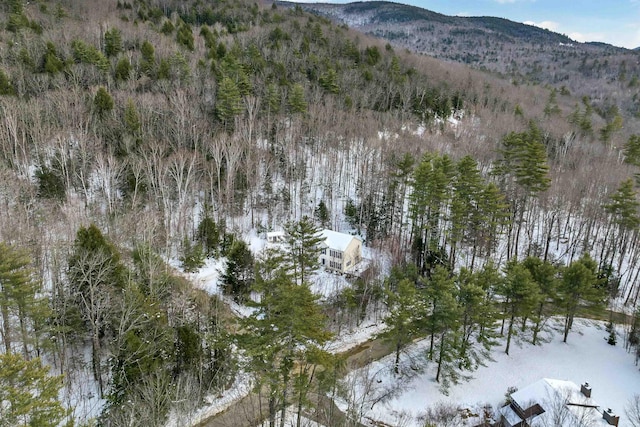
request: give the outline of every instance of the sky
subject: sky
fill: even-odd
[[[447,15],[468,16],[494,16],[538,26],[566,35],[578,42],[595,41],[632,49],[640,46],[640,0],[454,0],[403,0],[398,2],[417,6]],[[298,2],[350,3],[350,0],[291,0]]]

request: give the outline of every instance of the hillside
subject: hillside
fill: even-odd
[[[267,2],[179,0],[12,0],[0,3],[0,400],[14,399],[0,406],[0,418],[15,426],[23,419],[54,427],[65,420],[116,427],[164,425],[170,413],[189,419],[199,408],[238,383],[249,384],[262,403],[259,416],[274,425],[277,413],[314,411],[309,394],[350,393],[339,381],[346,370],[332,350],[346,333],[373,338],[362,326],[373,319],[399,361],[412,340],[430,337],[429,361],[446,381],[463,378],[483,363],[500,335],[508,354],[511,338],[535,345],[551,314],[563,317],[565,340],[577,315],[603,317],[604,306],[631,314],[618,319],[629,331],[629,351],[636,350],[633,313],[640,297],[640,215],[635,177],[640,167],[640,137],[627,113],[567,89],[525,84],[461,64],[411,52],[304,10]],[[367,268],[351,278],[320,270],[318,231],[321,227],[358,235],[367,251]],[[264,232],[284,230],[282,247],[264,250]],[[485,19],[481,30],[490,33],[511,24]],[[194,283],[200,272],[212,286]],[[515,39],[523,29],[515,26],[508,36]],[[450,24],[447,17],[421,12]]]
[[[640,65],[636,51],[619,48],[602,43],[581,43],[573,41],[566,36],[548,30],[495,17],[469,17],[447,16],[412,6],[395,3],[374,1],[345,4],[297,4],[305,10],[314,12],[369,34],[388,40],[395,46],[405,48],[437,58],[466,64],[478,69],[495,72],[518,84],[549,84],[559,89],[563,87],[580,97],[589,96],[595,106],[604,111],[615,105],[631,117],[639,117]],[[293,3],[281,2],[288,7],[295,7]]]

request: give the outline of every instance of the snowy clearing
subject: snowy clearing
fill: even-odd
[[[351,399],[357,410],[365,419],[382,421],[392,425],[415,426],[421,425],[417,419],[429,407],[444,403],[470,409],[474,413],[486,405],[496,408],[504,402],[506,390],[510,387],[522,388],[542,378],[551,378],[572,381],[577,384],[588,382],[592,385],[594,399],[601,407],[611,408],[621,417],[620,427],[628,426],[624,411],[625,405],[634,394],[640,393],[640,372],[631,354],[627,353],[623,347],[620,327],[618,345],[610,347],[605,340],[607,335],[604,322],[593,322],[580,319],[575,325],[565,345],[560,334],[553,336],[551,342],[536,347],[526,344],[520,347],[513,347],[510,355],[504,354],[504,346],[497,346],[492,353],[494,361],[472,373],[473,379],[450,387],[448,396],[443,394],[434,379],[436,364],[431,362],[421,373],[408,368],[404,371],[415,372],[400,378],[394,378],[392,371],[394,354],[348,375],[347,380],[352,384],[357,384],[358,389]],[[403,355],[403,360],[412,367],[419,367],[429,343],[425,340],[413,345],[410,350],[411,356]],[[346,402],[337,402],[343,411],[348,409]],[[389,397],[376,403],[386,393]]]

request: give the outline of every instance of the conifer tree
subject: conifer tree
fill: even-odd
[[[328,358],[317,356],[322,352],[321,348],[330,336],[325,327],[326,319],[318,304],[318,296],[313,295],[308,286],[296,284],[287,268],[281,264],[282,257],[272,253],[260,262],[257,285],[262,295],[254,313],[244,321],[243,331],[238,337],[241,345],[246,349],[251,361],[252,370],[259,373],[257,388],[261,391],[265,387],[268,395],[269,427],[275,427],[276,412],[281,411],[282,418],[286,408],[291,401],[288,395],[289,387],[294,384],[298,393],[306,393],[306,388],[300,385],[306,380],[297,377],[308,375],[308,371],[294,371],[294,364],[298,361],[307,366],[311,360],[322,361]],[[298,402],[305,399],[299,395]]]
[[[50,376],[48,367],[43,366],[40,359],[26,360],[18,355],[11,353],[0,354],[0,415],[0,427],[36,426],[41,427],[57,427],[61,425],[69,427],[73,426],[72,420],[65,421],[69,413],[63,406],[59,399],[59,394],[63,384],[61,376]]]
[[[193,243],[189,237],[184,237],[182,245],[180,259],[182,269],[186,272],[195,272],[204,265],[205,254],[201,245]]]
[[[395,356],[394,367],[394,371],[397,376],[400,372],[400,357],[406,346],[412,342],[420,333],[424,328],[424,314],[426,310],[424,298],[416,288],[415,283],[406,278],[401,280],[392,288],[388,281],[386,292],[386,303],[389,313],[385,320],[386,327],[382,336],[393,344]]]
[[[156,64],[155,49],[151,43],[146,39],[142,44],[141,49],[141,53],[142,59],[140,63],[140,69],[142,73],[150,77],[155,77]]]
[[[0,242],[0,318],[2,325],[0,332],[6,354],[13,351],[14,334],[15,330],[19,331],[20,338],[14,340],[21,342],[21,349],[25,358],[29,359],[31,354],[30,349],[40,350],[38,339],[43,325],[49,312],[46,300],[39,293],[39,285],[31,268],[31,259],[25,251]]]
[[[108,113],[112,111],[114,107],[114,102],[111,96],[104,87],[100,87],[96,93],[93,103],[96,112],[98,117],[102,118]]]
[[[315,219],[319,222],[322,227],[326,227],[328,225],[330,218],[329,212],[327,207],[323,200],[320,200],[317,206],[314,210],[314,215]]]
[[[131,98],[128,98],[124,113],[124,120],[127,132],[133,136],[137,136],[141,129],[141,122],[140,117],[134,102]]]
[[[498,270],[489,263],[481,270],[474,273],[463,267],[456,277],[458,306],[461,312],[458,350],[457,359],[459,369],[474,370],[488,357],[491,349],[496,343],[495,323],[498,317],[493,294],[495,289],[501,281]]]
[[[177,42],[187,48],[188,50],[193,51],[194,49],[194,38],[191,26],[184,22],[182,22],[178,28],[177,32],[176,37]]]
[[[503,327],[505,320],[508,321],[505,353],[509,354],[511,341],[514,334],[514,323],[517,318],[522,318],[524,324],[533,311],[539,305],[540,296],[538,288],[533,279],[530,272],[522,263],[512,260],[507,265],[505,271],[505,279],[499,291],[504,299],[504,314]]]
[[[563,337],[563,342],[566,342],[569,333],[572,328],[574,318],[578,310],[581,306],[597,310],[603,308],[606,297],[605,292],[598,287],[597,265],[593,259],[586,253],[579,259],[574,261],[562,271],[562,277],[559,289],[559,303],[565,317]]]
[[[454,170],[452,161],[447,155],[435,156],[427,153],[415,168],[412,179],[412,190],[410,197],[411,230],[414,259],[421,273],[430,273],[435,264],[428,261],[429,253],[436,254],[440,251],[443,210],[446,206],[450,196],[450,184]]]
[[[614,194],[610,196],[610,202],[603,206],[606,212],[610,215],[611,223],[617,227],[610,239],[611,227],[608,226],[603,245],[603,252],[601,256],[601,266],[610,265],[613,261],[615,254],[618,253],[618,271],[622,266],[622,262],[625,257],[631,233],[637,230],[640,226],[640,214],[638,210],[640,206],[636,193],[633,188],[633,181],[629,178],[621,183],[619,187]]]
[[[305,114],[307,110],[307,102],[305,98],[304,88],[301,84],[297,83],[292,86],[288,96],[288,102],[289,110],[292,115],[301,114]]]
[[[114,57],[118,55],[123,50],[122,41],[122,35],[119,29],[115,28],[106,31],[104,35],[104,52],[107,57]]]
[[[220,241],[220,233],[221,231],[211,216],[207,212],[198,225],[197,231],[196,233],[198,242],[202,245],[205,255],[209,257],[217,254]]]
[[[453,189],[450,210],[450,215],[449,228],[451,252],[450,257],[451,269],[455,264],[456,258],[456,254],[459,244],[467,242],[474,234],[475,225],[480,222],[478,217],[482,214],[479,209],[481,207],[480,198],[482,194],[483,184],[477,164],[470,156],[465,156],[456,164],[456,172],[453,181]],[[485,227],[486,222],[482,221]]]
[[[549,188],[551,181],[549,174],[546,151],[540,129],[532,122],[529,126],[528,131],[518,133],[512,132],[503,138],[501,153],[502,157],[495,169],[494,173],[506,179],[506,190],[511,192],[513,199],[511,208],[512,214],[512,220],[516,223],[515,235],[509,234],[507,244],[508,244],[507,257],[518,256],[519,240],[524,219],[524,215],[529,206],[531,199]]]
[[[435,339],[441,334],[448,332],[451,327],[451,323],[453,320],[450,316],[450,309],[455,311],[451,300],[455,301],[455,294],[456,292],[454,280],[450,275],[450,273],[444,266],[436,266],[430,279],[427,281],[425,289],[425,297],[427,309],[426,326],[426,331],[429,335],[430,339],[430,343],[428,353],[429,360],[433,360]]]
[[[319,264],[320,243],[324,240],[320,235],[320,229],[314,225],[313,221],[305,215],[299,222],[289,222],[284,226],[287,256],[293,273],[294,281],[301,284],[306,283],[311,273],[318,268]]]
[[[239,302],[243,301],[248,296],[253,280],[253,267],[254,261],[253,256],[247,244],[242,239],[235,239],[227,253],[227,264],[225,272],[222,277],[222,281],[225,293],[232,295],[235,301]]]
[[[624,162],[639,167],[640,167],[640,135],[634,135],[636,134],[630,136],[628,140],[625,144],[623,152],[625,157]]]
[[[114,74],[115,79],[119,81],[125,81],[130,78],[131,70],[131,64],[128,58],[122,57],[117,63]]]
[[[459,381],[460,374],[459,369],[459,344],[461,336],[460,325],[461,308],[458,304],[457,291],[455,284],[455,279],[445,267],[437,266],[426,284],[425,292],[426,312],[426,330],[430,335],[430,344],[427,356],[429,360],[435,360],[437,367],[435,381],[441,384],[441,390],[446,394],[450,385]]]
[[[549,304],[555,302],[557,298],[558,276],[557,268],[549,262],[543,261],[539,258],[530,256],[523,260],[522,264],[530,273],[533,281],[538,287],[540,298],[537,310],[534,314],[533,318],[535,322],[533,330],[532,344],[536,345],[538,341],[538,335],[545,321],[545,307]]]
[[[4,71],[5,70],[0,69],[0,96],[10,95],[14,95],[15,91],[9,77]]]
[[[241,99],[239,90],[233,80],[227,77],[223,77],[218,89],[216,104],[216,114],[219,120],[226,126],[232,126],[234,118],[241,113],[242,109]]]

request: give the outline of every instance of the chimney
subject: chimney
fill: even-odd
[[[592,390],[588,382],[585,382],[585,383],[581,385],[581,392],[585,397],[590,398]]]
[[[614,415],[610,407],[605,411],[603,411],[603,417],[606,422],[610,425],[614,426],[618,426],[619,420],[619,416]]]

